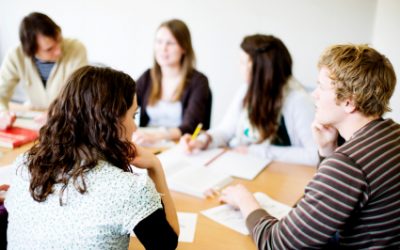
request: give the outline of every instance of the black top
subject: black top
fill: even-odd
[[[8,218],[8,214],[3,204],[1,202],[0,205],[0,250],[6,250],[7,248],[7,232]]]
[[[180,129],[182,134],[189,133],[193,133],[196,127],[200,123],[202,123],[205,130],[209,128],[210,124],[212,101],[212,94],[209,86],[207,77],[203,74],[195,70],[189,76],[187,85],[182,94],[180,101],[182,104],[182,123],[178,128]],[[137,96],[138,106],[140,106],[140,126],[144,127],[148,125],[149,121],[149,117],[146,111],[152,84],[150,70],[147,70],[137,81]]]
[[[285,123],[284,117],[282,115],[281,117],[278,129],[276,134],[272,140],[271,139],[271,143],[272,145],[281,146],[291,146],[291,143],[289,135],[288,135]]]
[[[178,236],[172,228],[166,219],[165,213],[163,209],[158,209],[150,215],[137,224],[135,228],[134,227],[134,232],[146,250],[161,249],[169,250],[172,249],[176,249],[178,242]]]

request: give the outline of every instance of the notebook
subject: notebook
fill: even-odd
[[[35,111],[18,111],[20,112],[16,112],[16,114],[17,118],[13,126],[17,127],[30,129],[32,130],[39,131],[43,124],[40,123],[35,121],[35,118],[44,116],[44,114],[43,112]]]
[[[214,169],[218,171],[223,172],[235,177],[244,179],[248,180],[252,180],[272,161],[269,159],[267,159],[248,154],[239,153],[231,150],[225,150],[208,164],[207,163],[207,167]]]
[[[25,128],[17,127],[16,128],[15,126],[5,130],[0,130],[0,147],[2,147],[13,148],[18,147],[35,140],[38,138],[38,131],[33,130]]]
[[[196,197],[203,198],[206,191],[211,189],[218,190],[230,183],[232,179],[229,174],[210,168],[205,167],[201,164],[209,159],[202,156],[194,156],[194,158],[189,157],[177,146],[158,155],[163,167],[166,177],[168,185],[171,190],[191,195]],[[215,150],[214,153],[218,153]]]
[[[227,174],[227,175],[248,180],[253,180],[272,160],[259,157],[249,154],[244,154],[223,148],[216,148],[208,150],[195,152],[191,154],[185,153],[181,147],[178,145],[166,151],[159,155],[162,163],[169,168],[165,171],[173,171],[173,170],[179,162],[184,162],[199,166],[203,166],[216,172]]]

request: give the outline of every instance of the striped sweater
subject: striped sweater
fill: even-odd
[[[315,176],[306,188],[304,197],[290,213],[279,221],[265,211],[260,209],[253,212],[248,216],[246,222],[250,232],[259,249],[300,249],[321,248],[325,247],[335,234],[339,236],[339,249],[379,249],[383,248],[400,249],[400,125],[390,120],[379,119],[371,122],[359,130],[331,156],[322,161]]]

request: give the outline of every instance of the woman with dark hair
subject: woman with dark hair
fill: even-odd
[[[216,127],[200,134],[196,140],[191,140],[190,135],[185,135],[180,141],[189,152],[195,149],[205,149],[220,146],[230,146],[242,152],[249,153],[279,161],[292,162],[314,165],[318,162],[317,148],[313,141],[310,127],[313,120],[314,110],[312,99],[292,76],[292,60],[288,50],[281,40],[273,36],[257,34],[245,37],[241,44],[240,64],[242,73],[247,84],[242,86],[234,98],[222,122]]]
[[[9,213],[8,242],[10,249],[21,249],[27,246],[32,249],[127,249],[130,233],[134,232],[147,249],[175,249],[179,232],[176,212],[168,189],[160,162],[154,155],[135,145],[131,140],[132,134],[136,129],[133,118],[137,108],[135,93],[135,83],[127,74],[107,68],[101,68],[86,66],[73,73],[59,96],[50,106],[47,123],[41,128],[39,141],[23,156],[16,160],[18,169],[17,175],[8,192],[5,204]],[[147,169],[148,174],[133,173],[132,166]]]
[[[155,127],[162,128],[157,131],[152,131],[152,133],[141,131],[136,132],[134,136],[135,141],[139,143],[150,144],[166,139],[177,140],[185,133],[192,133],[198,124],[202,123],[204,128],[209,128],[211,112],[212,96],[207,77],[195,69],[195,54],[192,47],[190,31],[184,22],[176,19],[172,19],[161,24],[156,33],[154,49],[155,58],[153,67],[145,72],[137,81],[138,87],[138,104],[140,107],[140,127]]]

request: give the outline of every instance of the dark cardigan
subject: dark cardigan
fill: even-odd
[[[212,94],[209,86],[207,77],[203,74],[195,70],[194,70],[189,77],[187,85],[182,94],[180,101],[182,104],[182,122],[178,128],[179,128],[182,134],[189,133],[193,133],[196,127],[199,123],[203,123],[203,129],[208,129],[210,126],[211,111],[212,103]],[[151,79],[150,70],[147,70],[137,81],[137,96],[138,106],[140,106],[140,126],[145,127],[149,122],[149,117],[146,111],[151,89]]]

